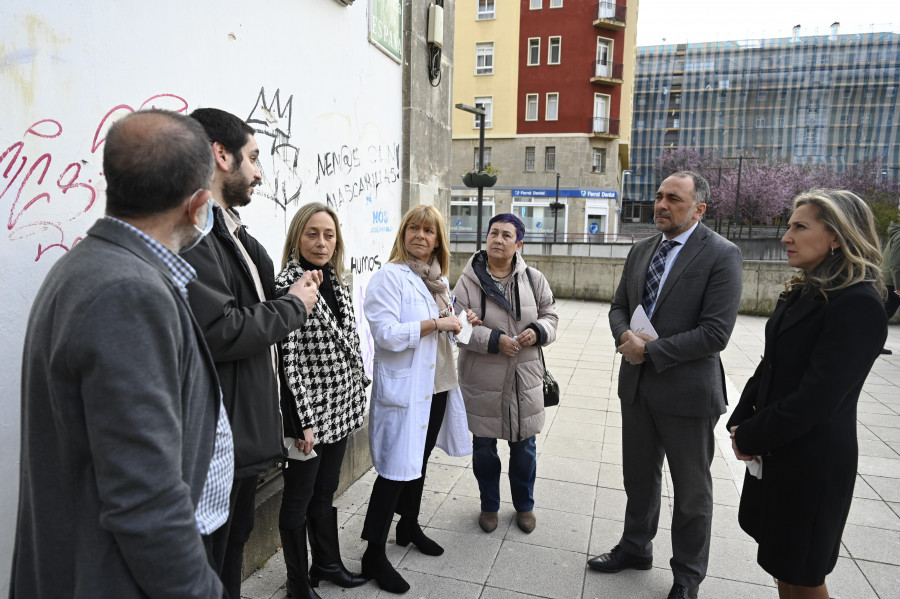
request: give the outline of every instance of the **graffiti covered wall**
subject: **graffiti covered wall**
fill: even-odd
[[[22,341],[29,308],[49,267],[82,238],[91,224],[104,213],[102,155],[105,132],[110,124],[126,113],[151,106],[187,113],[198,107],[219,107],[242,117],[256,129],[264,182],[242,215],[254,235],[262,241],[278,265],[288,223],[298,207],[311,201],[328,202],[341,218],[358,313],[370,275],[386,261],[400,216],[401,176],[401,66],[368,41],[368,2],[347,7],[333,0],[279,0],[253,5],[232,0],[140,3],[129,0],[104,4],[11,0],[0,5],[0,201],[6,226],[0,238],[3,278],[0,326],[0,381],[0,478],[18,481],[19,427],[19,377]],[[0,488],[0,595],[7,592],[17,497],[16,483]],[[367,364],[371,368],[371,339],[361,313],[357,316]]]

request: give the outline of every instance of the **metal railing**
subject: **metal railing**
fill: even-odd
[[[603,1],[598,3],[596,14],[598,20],[608,20],[620,22],[624,24],[626,20],[627,7],[610,1]]]
[[[599,233],[594,234],[588,233],[566,233],[560,232],[555,234],[551,232],[544,233],[526,232],[523,240],[528,243],[590,244],[613,243],[632,243],[636,241],[656,234],[657,232],[639,231],[641,232]],[[476,240],[475,231],[457,231],[449,230],[450,243],[469,242],[473,244]]]
[[[611,119],[607,117],[592,117],[590,120],[590,133],[600,134],[619,135],[620,123],[619,119]]]
[[[597,60],[593,62],[592,77],[597,78],[613,79],[622,80],[624,67],[623,63],[612,62],[608,60]]]

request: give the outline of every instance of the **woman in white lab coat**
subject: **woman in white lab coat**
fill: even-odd
[[[375,344],[374,372],[369,422],[370,448],[378,477],[374,483],[362,535],[369,543],[362,560],[363,575],[376,581],[384,591],[404,594],[410,587],[385,556],[385,547],[394,512],[401,516],[396,529],[397,545],[405,546],[412,542],[424,555],[442,555],[443,548],[425,535],[417,522],[428,459],[435,444],[451,456],[468,455],[471,451],[464,405],[459,389],[451,345],[451,335],[461,332],[461,323],[453,312],[447,278],[450,256],[444,219],[433,206],[418,206],[409,210],[403,218],[388,262],[372,279],[367,289],[363,307]]]

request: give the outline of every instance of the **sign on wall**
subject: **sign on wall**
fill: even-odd
[[[583,189],[560,189],[558,192],[558,197],[577,197],[588,198],[611,199],[617,199],[617,191],[609,190]],[[557,193],[555,189],[551,188],[545,189],[512,189],[510,192],[512,197],[524,197],[547,198],[557,197]]]
[[[370,0],[370,8],[369,39],[371,43],[400,63],[402,55],[402,0]]]

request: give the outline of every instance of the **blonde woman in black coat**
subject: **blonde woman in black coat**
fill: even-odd
[[[780,599],[829,599],[825,578],[836,565],[843,529],[850,509],[857,468],[856,406],[862,386],[886,338],[886,319],[879,268],[880,254],[871,211],[861,199],[847,191],[813,190],[797,197],[784,239],[790,265],[800,269],[788,283],[767,325],[764,356],[727,424],[732,434],[734,452],[739,459],[762,464],[761,479],[747,471],[739,509],[739,525],[759,543],[757,562],[777,580]]]
[[[332,502],[340,480],[341,467],[349,435],[362,425],[365,402],[365,388],[370,382],[364,371],[350,289],[342,282],[344,246],[336,213],[322,203],[311,203],[300,208],[292,220],[286,241],[281,272],[276,279],[277,287],[287,287],[311,270],[322,270],[318,302],[303,326],[292,332],[282,344],[283,370],[289,390],[282,393],[282,409],[286,435],[303,456],[316,456],[308,459],[289,459],[283,475],[284,489],[279,524],[288,576],[287,593],[294,598],[316,599],[320,596],[313,590],[323,579],[346,589],[364,584],[366,579],[347,570],[342,563],[338,541],[337,511]],[[312,553],[312,565],[307,575],[306,531]]]

